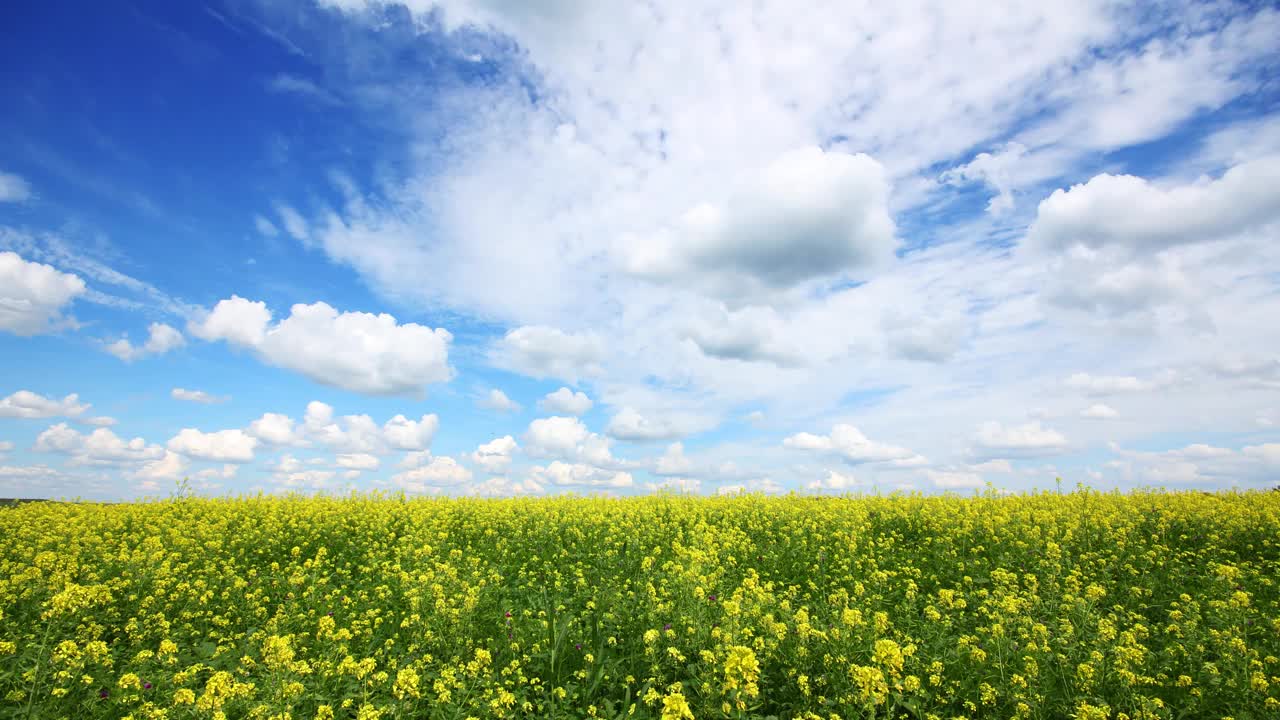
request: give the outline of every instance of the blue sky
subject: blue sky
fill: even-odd
[[[203,493],[372,490],[495,495],[565,492],[822,492],[1052,488],[1056,476],[1097,487],[1270,487],[1280,473],[1280,249],[1280,85],[1274,45],[1280,14],[1270,3],[1078,3],[1069,8],[921,2],[866,9],[782,3],[520,3],[503,0],[211,0],[205,3],[41,4],[5,9],[0,82],[0,496],[123,498],[167,494],[182,477]]]

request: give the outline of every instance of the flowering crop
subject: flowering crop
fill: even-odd
[[[909,718],[1280,718],[1280,493],[1097,493],[1084,490],[1065,495],[831,498],[742,496],[715,498],[410,499],[398,496],[183,499],[120,505],[30,504],[0,510],[0,716],[104,718],[441,718]]]

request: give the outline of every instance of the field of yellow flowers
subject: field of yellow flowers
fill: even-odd
[[[51,718],[583,718],[1081,718],[1280,718],[1280,493],[1101,493],[1079,490],[1074,493],[970,497],[678,497],[487,500],[388,497],[175,499],[119,505],[33,503],[0,510],[0,716]]]

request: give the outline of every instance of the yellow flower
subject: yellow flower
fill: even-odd
[[[694,720],[694,716],[685,696],[679,692],[673,692],[663,697],[663,706],[661,714],[661,720]]]

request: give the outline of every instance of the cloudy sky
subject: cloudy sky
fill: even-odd
[[[895,2],[483,0],[207,0],[203,2],[19,3],[0,12],[0,371],[0,496],[123,498],[169,495],[183,477],[200,493],[374,490],[456,494],[715,492],[926,492],[1073,487],[1261,488],[1280,483],[1280,9],[1267,2]]]

